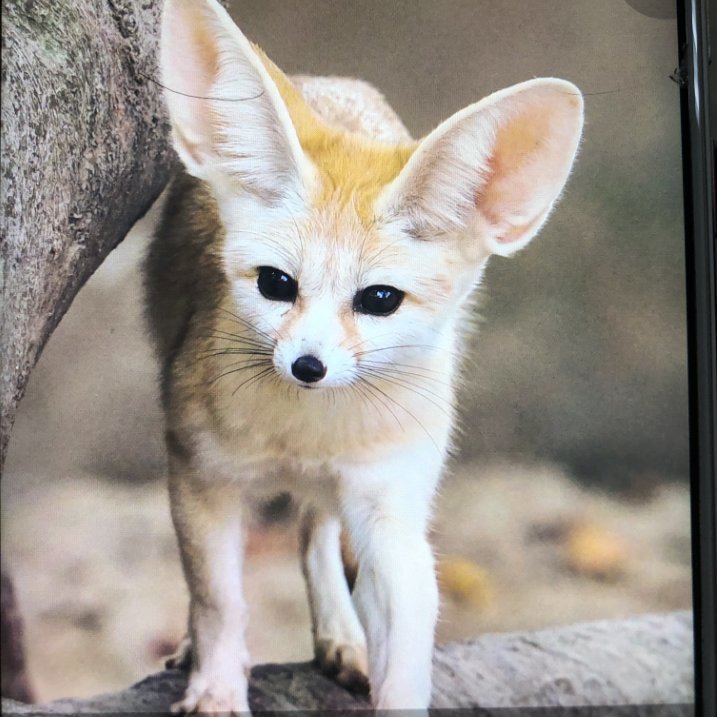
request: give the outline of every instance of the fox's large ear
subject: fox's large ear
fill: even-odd
[[[536,79],[506,89],[460,111],[440,125],[422,141],[396,180],[386,188],[377,201],[377,213],[383,217],[399,219],[410,233],[419,238],[457,233],[479,242],[482,253],[508,255],[525,246],[541,227],[565,184],[577,150],[583,123],[583,101],[579,90],[570,82],[554,79]]]
[[[274,82],[249,42],[216,0],[165,0],[162,23],[161,50],[161,72],[171,124],[174,146],[187,169],[190,173],[213,184],[229,182],[257,195],[265,201],[273,202],[291,193],[303,193],[312,176],[312,166],[302,150],[287,109]]]

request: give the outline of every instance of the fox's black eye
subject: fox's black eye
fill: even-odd
[[[404,297],[404,292],[394,287],[382,285],[375,285],[359,291],[354,298],[353,306],[355,311],[368,314],[382,316],[386,316],[393,313],[400,305]]]
[[[261,293],[265,298],[276,301],[281,301],[292,302],[296,299],[298,286],[296,281],[284,272],[278,269],[271,267],[261,266],[258,270],[258,276],[257,285]]]

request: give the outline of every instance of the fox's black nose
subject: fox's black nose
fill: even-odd
[[[318,358],[310,355],[304,355],[295,360],[291,367],[293,375],[300,380],[308,383],[319,382],[326,374],[326,368]]]

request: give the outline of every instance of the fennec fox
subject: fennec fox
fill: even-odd
[[[148,312],[162,362],[171,509],[191,597],[189,630],[192,665],[187,692],[174,711],[247,712],[247,653],[243,636],[247,612],[242,593],[242,540],[246,509],[287,490],[304,504],[301,558],[311,607],[315,653],[321,664],[347,685],[367,680],[375,708],[428,708],[431,694],[431,665],[439,596],[427,531],[433,497],[451,443],[461,339],[468,327],[470,298],[490,254],[509,255],[525,246],[545,222],[570,172],[582,129],[582,98],[576,86],[558,79],[535,79],[496,93],[456,113],[421,140],[389,144],[327,122],[279,69],[245,38],[216,0],[167,0],[162,20],[161,67],[175,148],[186,169],[173,183],[146,265]],[[340,536],[343,529],[358,565],[352,593],[342,567]]]

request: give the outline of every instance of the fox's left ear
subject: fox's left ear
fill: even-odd
[[[452,234],[479,241],[482,254],[510,255],[526,245],[542,226],[566,182],[579,144],[583,122],[583,100],[580,92],[571,82],[555,79],[536,79],[506,89],[460,111],[440,125],[421,142],[398,177],[378,198],[376,209],[379,216],[400,221],[408,232],[419,238]]]

